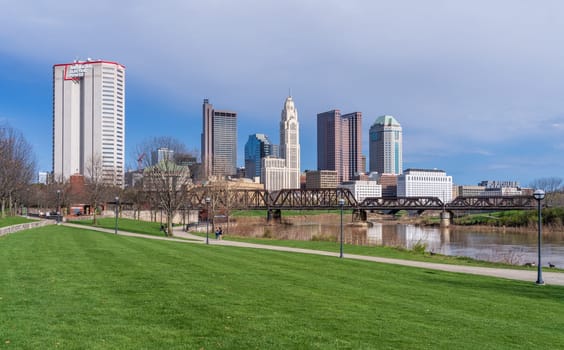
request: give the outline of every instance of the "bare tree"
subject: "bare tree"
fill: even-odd
[[[564,182],[562,178],[556,177],[547,177],[533,180],[528,186],[534,189],[543,189],[546,193],[546,203],[549,205],[561,205],[562,203],[561,193],[564,189],[563,184]]]
[[[13,216],[18,205],[19,199],[23,197],[22,191],[26,190],[32,181],[36,167],[31,146],[19,132],[9,126],[0,127],[0,217],[5,217],[7,206]]]
[[[104,176],[102,160],[100,156],[96,154],[94,154],[87,163],[85,174],[85,186],[86,196],[89,203],[90,204],[93,217],[93,224],[97,225],[97,215],[98,209],[102,203],[104,203],[108,195],[108,187],[104,180]]]
[[[542,189],[547,193],[551,193],[561,191],[563,186],[563,179],[558,177],[548,177],[544,178],[534,179],[528,186],[534,189]]]
[[[175,164],[172,160],[164,160],[153,166],[145,168],[144,173],[144,182],[145,190],[157,199],[159,207],[165,212],[167,227],[165,234],[168,236],[173,236],[172,225],[173,217],[176,212],[185,201],[187,192],[192,183],[190,176],[190,172],[188,167]]]

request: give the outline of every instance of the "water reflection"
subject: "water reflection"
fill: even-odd
[[[457,231],[452,229],[423,227],[413,225],[373,222],[360,224],[346,224],[344,230],[344,240],[348,244],[375,246],[393,246],[411,249],[418,244],[424,244],[427,251],[448,255],[469,257],[482,260],[521,264],[537,261],[537,234],[511,233],[501,231],[493,232],[477,232]],[[340,233],[340,226],[338,222],[316,223],[307,222],[289,225],[239,225],[233,229],[235,233],[253,237],[270,237],[279,239],[302,240],[313,240],[338,241]],[[543,237],[543,257],[544,265],[551,263],[564,269],[564,241],[561,235],[553,235],[549,237]]]

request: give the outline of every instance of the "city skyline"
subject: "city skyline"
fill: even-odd
[[[238,113],[238,166],[243,166],[245,142],[249,134],[262,133],[273,136],[272,142],[277,144],[279,100],[290,87],[301,112],[301,170],[316,169],[315,120],[317,113],[337,108],[363,112],[363,155],[368,156],[368,128],[379,115],[390,114],[401,120],[403,131],[403,168],[440,168],[452,175],[456,184],[475,184],[484,179],[515,180],[525,185],[536,178],[561,175],[564,171],[562,159],[564,123],[564,49],[557,44],[564,26],[555,15],[564,9],[564,4],[550,1],[541,4],[516,4],[510,1],[491,3],[483,1],[448,3],[433,1],[422,4],[407,1],[338,3],[313,1],[305,3],[295,1],[257,6],[247,1],[235,4],[169,2],[166,7],[141,1],[129,5],[126,16],[103,12],[110,2],[102,1],[91,7],[89,20],[79,26],[74,22],[85,11],[80,5],[65,1],[30,6],[20,2],[8,1],[0,15],[1,48],[0,63],[4,67],[0,81],[0,123],[7,123],[21,131],[34,148],[40,170],[51,170],[52,64],[91,57],[121,62],[126,66],[128,75],[126,165],[135,169],[135,147],[144,137],[171,136],[200,151],[201,99],[207,98]],[[205,25],[205,14],[211,11],[220,26]],[[335,22],[352,21],[357,25],[344,28],[330,24]],[[229,55],[208,55],[216,49],[225,50]]]

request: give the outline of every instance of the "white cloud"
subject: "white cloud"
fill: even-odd
[[[128,84],[134,81],[172,104],[178,104],[198,115],[202,98],[208,97],[220,107],[238,110],[242,118],[254,123],[252,127],[276,123],[286,89],[293,88],[303,127],[314,130],[316,113],[338,107],[345,111],[363,111],[365,131],[378,115],[389,114],[395,115],[404,127],[406,153],[414,158],[443,154],[479,153],[489,157],[489,146],[547,132],[544,123],[563,113],[564,46],[560,45],[564,24],[557,15],[564,11],[564,2],[547,0],[541,5],[513,0],[452,2],[433,0],[424,2],[406,1],[354,1],[290,0],[282,2],[233,1],[168,1],[128,0],[117,2],[106,0],[88,3],[72,1],[14,1],[4,1],[0,15],[0,39],[3,51],[35,60],[45,65],[89,57],[116,60],[128,66]],[[552,121],[552,131],[561,130],[564,121]]]

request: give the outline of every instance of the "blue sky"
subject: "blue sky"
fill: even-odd
[[[267,1],[193,1],[101,0],[96,2],[0,0],[0,121],[21,130],[32,145],[41,170],[51,170],[52,65],[89,57],[117,61],[126,66],[126,150],[129,167],[135,167],[135,146],[145,138],[155,136],[174,136],[193,149],[200,149],[202,99],[209,98],[216,108],[238,111],[238,163],[243,164],[244,144],[251,133],[264,133],[277,143],[280,112],[290,87],[298,110],[301,130],[301,170],[316,168],[316,113],[338,108],[343,112],[363,112],[363,153],[368,156],[368,128],[380,114],[394,115],[404,129],[404,168],[443,168],[459,184],[474,184],[481,180],[518,180],[524,185],[537,178],[551,176],[564,177],[564,44],[564,22],[560,20],[564,2],[504,0],[493,1],[368,1],[305,0]]]

